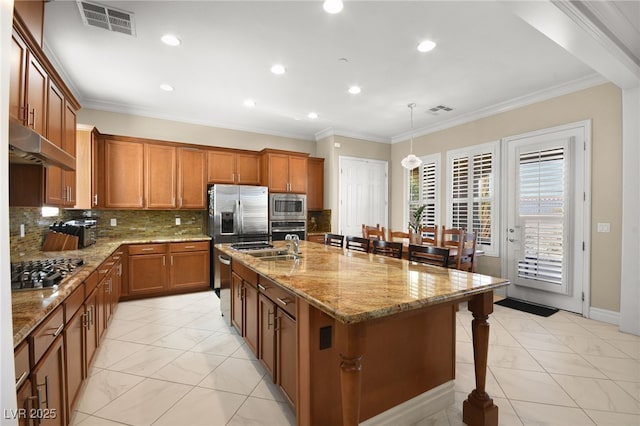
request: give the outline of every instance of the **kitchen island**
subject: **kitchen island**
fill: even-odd
[[[469,425],[497,425],[498,409],[485,391],[489,328],[488,317],[493,307],[493,289],[509,284],[505,279],[430,266],[301,241],[299,259],[270,260],[232,249],[228,244],[215,246],[232,258],[232,267],[237,265],[241,274],[246,269],[256,273],[259,292],[269,288],[266,283],[273,283],[294,297],[295,301],[279,300],[287,305],[295,304],[296,336],[296,389],[294,398],[298,425],[332,424],[355,425],[368,419],[373,423],[394,423],[410,421],[412,411],[418,419],[433,406],[440,408],[453,402],[453,380],[455,376],[455,320],[459,302],[467,301],[473,316],[472,326],[476,377],[476,387],[463,404],[463,420]],[[257,332],[257,355],[261,356],[262,340]],[[245,300],[243,308],[250,312],[259,306],[249,306]]]

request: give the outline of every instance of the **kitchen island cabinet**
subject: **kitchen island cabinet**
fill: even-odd
[[[463,405],[463,420],[470,425],[498,425],[498,409],[485,391],[486,369],[488,346],[488,317],[493,307],[493,290],[509,283],[504,279],[362,253],[301,241],[301,257],[296,260],[263,260],[221,244],[216,247],[232,258],[232,266],[239,264],[262,277],[268,279],[295,297],[297,338],[295,407],[298,425],[325,424],[356,425],[361,421],[373,418],[386,423],[412,423],[425,416],[425,410],[437,411],[453,403],[453,381],[455,377],[455,337],[456,313],[460,302],[467,301],[474,318],[472,324],[476,378],[476,386]],[[406,401],[418,408],[396,407]]]

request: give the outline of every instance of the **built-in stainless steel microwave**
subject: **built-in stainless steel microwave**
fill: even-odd
[[[273,193],[270,196],[269,210],[270,208],[270,220],[306,220],[306,195],[302,194],[295,194]]]

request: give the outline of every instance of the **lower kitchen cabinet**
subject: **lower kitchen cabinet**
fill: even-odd
[[[277,333],[276,340],[276,355],[277,359],[276,382],[294,407],[296,404],[297,366],[296,358],[297,350],[297,327],[296,320],[281,309],[278,309],[278,314],[276,318],[276,329]]]
[[[131,298],[143,296],[157,296],[189,291],[205,290],[209,288],[210,280],[210,245],[209,241],[162,244],[138,244],[129,246],[127,287],[123,292],[123,298]]]
[[[32,383],[28,378],[22,382],[22,385],[17,388],[17,407],[18,411],[15,415],[17,418],[19,426],[29,426],[33,424],[33,422],[30,417],[32,413],[32,409],[35,407],[36,401],[32,387]]]
[[[66,402],[66,407],[67,413],[72,413],[82,382],[86,376],[85,359],[85,326],[87,318],[84,307],[84,292],[85,288],[83,283],[63,302],[65,313],[64,342],[66,382],[67,395]]]
[[[236,263],[232,263],[232,304],[231,309],[232,323],[240,335],[242,335],[252,352],[257,355],[258,347],[258,303],[257,274],[253,271],[243,265]]]
[[[65,363],[63,339],[63,335],[59,334],[32,371],[33,392],[37,397],[36,402],[33,407],[35,416],[41,425],[49,426],[58,425],[62,426],[66,424],[65,393]]]
[[[276,334],[275,330],[276,306],[271,300],[261,293],[259,296],[259,327],[260,335],[258,353],[258,358],[261,362],[271,377],[275,379],[276,363]]]

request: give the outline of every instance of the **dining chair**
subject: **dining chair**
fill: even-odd
[[[463,270],[469,272],[475,272],[474,262],[475,260],[476,242],[477,240],[476,233],[472,232],[464,232],[462,239],[462,246],[458,254],[456,264],[456,269]]]
[[[426,245],[419,245],[409,244],[408,255],[409,261],[413,261],[436,266],[447,267],[449,262],[449,250],[445,248]]]
[[[458,258],[458,254],[462,252],[463,236],[465,231],[463,229],[453,228],[448,229],[443,229],[442,234],[442,240],[440,246],[450,249],[449,260],[448,266],[453,268],[457,267]]]
[[[385,241],[386,239],[386,232],[385,227],[380,228],[382,229],[373,229],[367,230],[367,238],[373,241],[374,240],[378,240]]]
[[[373,226],[369,226],[365,224],[362,224],[362,238],[369,238],[369,231],[381,231],[380,225],[378,224],[377,223],[375,227]]]
[[[400,259],[402,258],[403,245],[402,242],[393,242],[381,240],[372,240],[372,253],[395,258]]]
[[[388,237],[386,241],[395,242],[400,241],[401,243],[405,243],[409,244],[411,240],[411,232],[393,231],[390,228],[387,233]]]
[[[329,246],[333,246],[342,248],[344,244],[344,235],[335,234],[329,233],[325,233],[324,238],[324,244]]]
[[[437,225],[432,226],[424,226],[418,229],[418,235],[420,239],[420,244],[427,245],[438,246],[438,237],[439,229]]]
[[[370,239],[354,236],[346,236],[346,248],[354,251],[367,252],[369,251]]]

